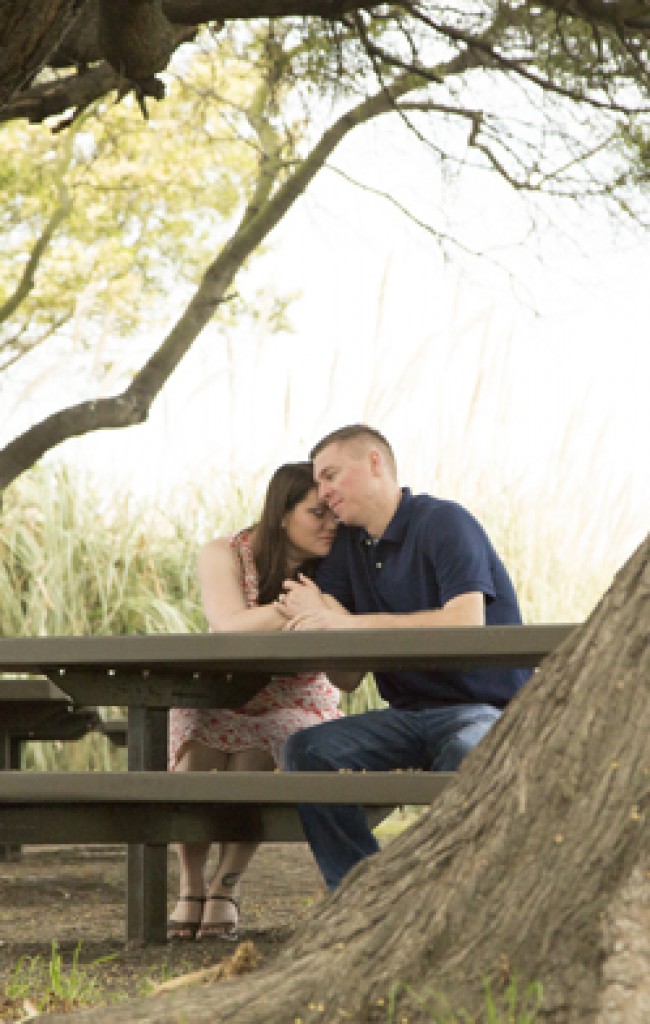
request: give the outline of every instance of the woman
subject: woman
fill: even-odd
[[[274,605],[285,579],[300,572],[308,573],[330,549],[336,532],[336,518],[318,498],[311,462],[281,465],[270,481],[259,523],[233,536],[212,540],[199,554],[199,576],[204,610],[211,631],[270,631],[282,629],[286,620]],[[241,709],[173,709],[170,718],[170,769],[181,771],[248,771],[273,770],[278,763],[281,748],[289,736],[300,729],[340,716],[338,708],[339,692],[323,674],[312,673],[274,679]],[[209,851],[209,844],[184,844],[179,846],[180,897],[168,923],[168,937],[182,939],[217,937],[232,940],[237,938],[240,878],[256,849],[256,844],[222,843],[215,876],[206,890],[204,873]]]

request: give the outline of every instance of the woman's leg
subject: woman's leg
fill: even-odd
[[[257,848],[258,844],[229,842],[221,844],[221,851],[216,873],[209,887],[200,930],[197,937],[215,936],[230,939],[236,939],[239,911],[240,879]],[[259,749],[250,749],[228,755],[226,770],[233,771],[272,771],[276,766],[271,754]]]
[[[179,874],[180,878],[179,899],[168,922],[168,937],[186,939],[194,938],[201,921],[204,903],[205,887],[204,872],[211,844],[179,844],[175,847],[179,862]],[[187,743],[175,771],[198,771],[225,770],[229,756],[224,752],[196,742]]]

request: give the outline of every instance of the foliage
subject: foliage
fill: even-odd
[[[223,43],[217,54],[197,48],[181,74],[170,75],[167,100],[157,106],[148,122],[142,120],[133,101],[97,101],[66,133],[52,133],[50,125],[8,124],[0,133],[0,183],[5,200],[0,218],[3,245],[0,254],[0,371],[53,336],[59,343],[57,352],[100,379],[119,362],[124,374],[135,355],[124,358],[124,338],[135,337],[142,347],[148,330],[159,328],[161,313],[169,315],[168,294],[174,288],[176,297],[194,288],[212,251],[225,241],[254,177],[256,153],[240,130],[233,113],[248,102],[256,84],[256,71]],[[219,314],[224,323],[245,319],[247,304],[240,300],[225,305]]]
[[[185,515],[171,513],[155,505],[140,505],[127,493],[105,500],[90,481],[75,477],[64,467],[33,471],[7,492],[0,520],[0,601],[1,635],[118,635],[197,632],[205,628],[195,569],[197,549],[203,539],[226,532],[252,520],[254,512],[233,487],[228,507],[218,501],[184,502]],[[103,735],[93,734],[73,743],[27,742],[23,761],[26,768],[115,770],[124,768],[125,751],[113,748]],[[121,716],[120,709],[107,708],[107,717]]]
[[[388,1024],[409,1024],[408,1010],[402,1014],[397,1007],[400,995],[407,995],[410,1005],[418,1007],[418,1020],[423,1009],[431,1014],[431,1024],[533,1024],[538,1018],[543,996],[542,987],[539,983],[531,983],[521,990],[517,976],[512,976],[498,994],[494,994],[493,986],[488,980],[484,984],[485,1005],[483,1010],[478,1016],[469,1014],[462,1009],[453,1010],[443,995],[433,991],[416,991],[413,987],[398,983],[392,986],[389,995],[387,1013]]]
[[[52,940],[51,959],[46,964],[41,957],[20,957],[4,984],[4,996],[14,1004],[19,1003],[33,1011],[32,1016],[51,1010],[69,1010],[82,1005],[96,1002],[99,994],[99,984],[79,962],[81,947],[80,942],[74,950],[70,967],[66,968],[56,940]],[[89,967],[94,967],[113,958],[105,957],[94,961]]]
[[[88,350],[85,358],[75,352],[73,369],[113,368],[122,380],[140,364],[125,392],[108,400],[83,402],[39,422],[0,451],[0,487],[4,487],[54,445],[88,431],[142,422],[159,391],[212,316],[227,309],[238,323],[255,302],[232,303],[234,286],[244,288],[246,264],[350,132],[387,113],[423,143],[432,159],[432,188],[418,221],[456,252],[468,247],[457,224],[445,225],[441,186],[468,167],[499,177],[522,195],[598,202],[636,221],[646,217],[639,187],[647,179],[644,92],[648,72],[628,37],[607,22],[594,27],[585,17],[554,17],[543,7],[496,5],[478,2],[461,9],[395,8],[344,13],[334,21],[294,18],[227,25],[179,53],[168,74],[169,98],[152,110],[143,129],[139,105],[130,97],[116,107],[107,106],[107,90],[99,91],[97,106],[77,105],[65,91],[71,80],[50,75],[34,89],[47,87],[49,116],[57,112],[56,96],[65,95],[65,122],[55,125],[73,137],[55,157],[59,210],[72,203],[64,219],[83,246],[74,256],[61,244],[50,298],[29,316],[32,293],[18,308],[7,337],[10,361],[57,331]],[[186,300],[211,249],[213,259],[173,329],[144,363],[121,343],[120,332],[137,327],[141,339],[157,324],[150,302],[180,281],[179,302]],[[15,246],[30,231],[22,265],[57,209],[44,208],[35,222],[22,196],[13,210],[8,242]],[[44,162],[32,158],[26,173],[32,189],[44,189],[36,168]],[[286,326],[282,301],[272,313],[279,326]],[[532,215],[548,217],[550,208],[539,202]],[[62,280],[69,263],[77,275]],[[27,228],[17,219],[24,205]],[[77,314],[75,331],[65,326]],[[214,158],[230,152],[225,165]]]
[[[201,628],[202,618],[196,581],[194,542],[183,525],[168,518],[161,509],[151,508],[147,516],[139,514],[127,494],[102,511],[102,497],[88,489],[81,499],[65,468],[52,473],[36,472],[19,492],[8,494],[2,519],[0,578],[0,599],[3,609],[2,635],[89,635],[195,631]]]

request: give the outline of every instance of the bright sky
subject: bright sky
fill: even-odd
[[[362,419],[384,431],[395,444],[404,482],[470,503],[488,479],[496,495],[508,490],[546,496],[549,516],[583,515],[590,499],[601,509],[616,508],[617,523],[602,522],[603,537],[614,531],[622,551],[640,541],[650,520],[650,475],[648,471],[650,352],[647,311],[648,251],[641,239],[620,241],[601,221],[565,210],[560,216],[573,219],[581,247],[542,234],[545,266],[538,263],[533,242],[507,248],[524,235],[519,199],[493,179],[473,177],[454,197],[454,215],[469,243],[492,246],[516,273],[511,282],[484,262],[464,270],[443,261],[434,239],[381,199],[355,188],[326,170],[271,238],[274,249],[257,271],[268,295],[301,292],[290,311],[294,334],[274,336],[261,324],[257,335],[223,337],[216,329],[207,328],[156,405],[148,425],[71,442],[55,455],[76,458],[104,472],[109,487],[125,485],[159,495],[233,475],[261,486],[278,462],[304,457],[310,445],[331,428]],[[390,191],[425,219],[438,224],[441,216],[427,199],[433,166],[405,142],[380,125],[349,140],[332,162],[347,173]]]

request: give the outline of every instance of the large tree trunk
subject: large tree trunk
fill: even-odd
[[[405,983],[394,1019],[412,1024],[436,1019],[415,997],[429,991],[443,993],[452,1008],[476,1014],[484,1002],[484,979],[491,978],[494,992],[516,974],[520,990],[535,980],[543,985],[541,1021],[559,1024],[647,1024],[650,1019],[650,876],[649,837],[650,757],[647,752],[650,715],[650,537],[619,574],[593,615],[548,659],[493,730],[464,763],[457,779],[427,816],[378,855],[356,867],[336,894],[319,904],[272,967],[241,981],[188,990],[110,1010],[110,1021],[202,1021],[262,1024],[387,1022],[387,998],[394,982]],[[78,1022],[102,1019],[102,1010],[78,1014]]]

